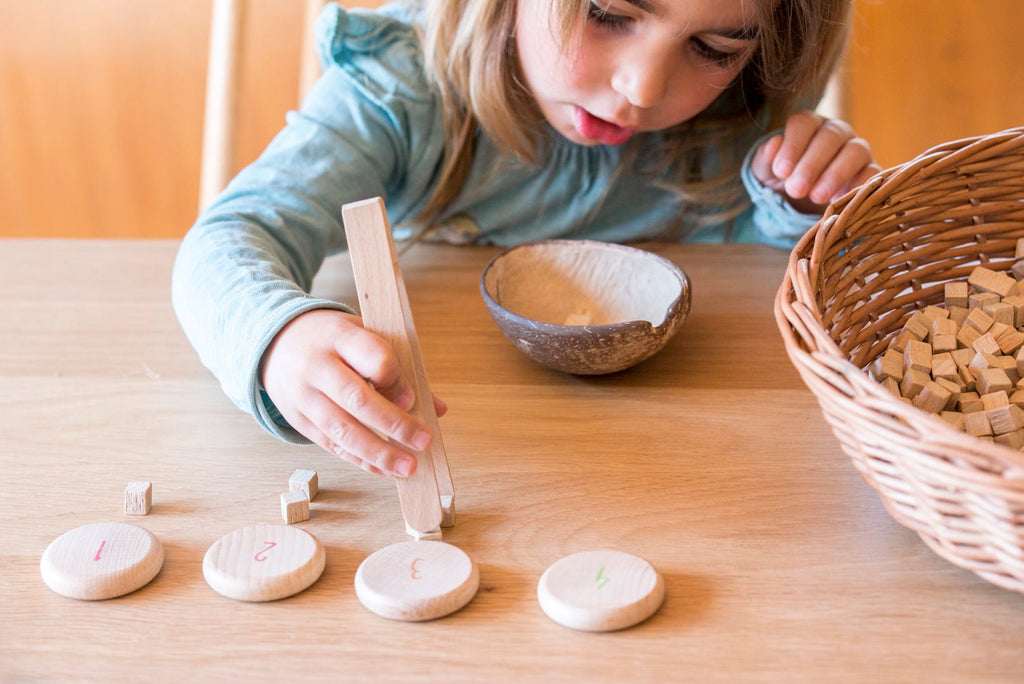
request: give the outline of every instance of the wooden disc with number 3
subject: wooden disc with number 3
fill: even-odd
[[[664,599],[665,589],[662,577],[646,560],[627,553],[611,550],[596,550],[577,553],[566,557],[551,565],[542,576],[538,585],[538,599],[542,609],[553,620],[570,628],[587,631],[612,631],[632,626],[648,618],[656,612]]]
[[[444,616],[463,608],[475,595],[479,586],[479,572],[473,561],[459,548],[441,541],[423,540],[395,543],[368,556],[358,568],[355,579],[356,594],[365,607],[383,617],[405,621],[426,621]]]
[[[257,602],[278,600],[295,594],[309,587],[320,577],[326,562],[326,553],[321,543],[314,536],[303,530],[292,526],[263,524],[246,527],[227,534],[214,543],[206,552],[203,562],[203,574],[208,584],[217,592],[232,599]]]

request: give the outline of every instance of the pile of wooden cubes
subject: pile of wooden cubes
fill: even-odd
[[[1017,245],[1017,260],[1009,274],[978,266],[967,280],[945,284],[945,306],[929,306],[912,314],[885,352],[872,366],[870,373],[896,396],[923,410],[936,414],[971,435],[1024,451],[1024,289],[1024,242],[1023,238]]]

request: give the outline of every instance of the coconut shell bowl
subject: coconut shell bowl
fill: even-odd
[[[546,240],[513,247],[494,258],[485,268],[480,279],[481,294],[492,318],[508,339],[525,355],[548,368],[575,375],[599,375],[621,371],[644,361],[662,349],[677,332],[691,308],[691,284],[685,273],[673,262],[645,250],[621,245],[587,240]]]

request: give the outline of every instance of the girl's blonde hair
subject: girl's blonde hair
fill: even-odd
[[[744,210],[749,202],[738,180],[740,164],[748,148],[761,132],[781,126],[794,110],[817,103],[845,45],[851,0],[748,0],[754,3],[758,42],[755,54],[735,80],[702,114],[664,133],[655,158],[648,150],[639,155],[646,136],[635,136],[626,151],[627,163],[656,179],[673,179],[668,183],[691,209],[670,232],[678,238],[706,224],[726,222]],[[459,192],[471,166],[476,135],[481,131],[499,147],[529,163],[537,163],[548,143],[536,133],[544,129],[544,119],[521,77],[515,48],[516,0],[425,0],[424,51],[427,72],[439,88],[444,107],[446,144],[440,179],[419,218],[424,224],[438,217]],[[564,46],[570,46],[585,24],[591,4],[589,0],[552,0],[555,24]]]

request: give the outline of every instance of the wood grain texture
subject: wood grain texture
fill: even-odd
[[[299,528],[276,524],[247,526],[224,535],[209,548],[203,558],[202,573],[210,587],[223,596],[243,601],[260,602],[273,601],[288,597],[306,589],[319,578],[324,569],[326,560],[325,550],[319,540],[311,534]]]
[[[862,0],[855,3],[852,38],[843,69],[840,110],[869,143],[883,168],[907,161],[929,148],[946,141],[990,133],[1020,125],[1024,118],[1024,74],[1018,65],[1024,63],[1024,43],[1019,37],[1024,29],[1024,16],[1018,0],[946,0],[940,4],[926,0]]]
[[[425,540],[402,542],[388,546],[372,554],[360,564],[355,577],[355,590],[359,599],[367,609],[383,617],[410,622],[433,620],[451,614],[467,605],[477,592],[480,580],[477,567],[466,553],[457,547],[441,541]]]
[[[265,434],[227,399],[181,333],[168,300],[174,241],[0,241],[0,463],[6,483],[37,483],[41,473],[60,473],[47,487],[1,486],[0,681],[126,681],[142,672],[169,673],[195,681],[264,681],[286,671],[325,681],[504,683],[539,681],[661,683],[691,676],[703,682],[1022,682],[1020,635],[1024,633],[1024,596],[1008,592],[944,561],[890,517],[839,446],[814,398],[786,357],[771,308],[789,254],[764,246],[685,245],[656,248],[684,268],[694,285],[693,310],[677,336],[657,356],[619,375],[581,380],[545,369],[521,355],[491,321],[478,292],[479,274],[500,249],[422,245],[403,255],[402,269],[432,387],[451,407],[442,420],[448,457],[459,484],[459,523],[444,534],[480,568],[481,588],[467,607],[435,623],[406,623],[383,619],[362,606],[352,586],[358,565],[371,553],[406,537],[393,482],[376,478],[316,447],[291,447]],[[280,522],[278,496],[293,468],[316,468],[321,481],[314,517],[301,525],[324,545],[328,564],[313,587],[279,603],[230,601],[211,590],[202,577],[202,556],[219,537],[247,525]],[[39,559],[49,542],[68,529],[118,514],[125,482],[142,476],[154,482],[160,501],[144,522],[165,547],[165,567],[144,589],[111,601],[79,603],[55,594],[40,580]],[[666,602],[649,620],[630,629],[601,635],[567,629],[549,619],[538,605],[535,589],[546,567],[577,550],[623,549],[650,561],[666,581]],[[331,257],[312,288],[315,295],[355,302],[349,256]]]
[[[413,384],[416,400],[409,413],[425,421],[433,436],[430,446],[417,454],[417,469],[408,478],[395,478],[407,530],[417,539],[438,534],[446,516],[442,507],[442,496],[449,511],[454,511],[454,490],[431,393],[400,267],[383,201],[379,197],[344,205],[342,212],[362,320],[366,329],[376,333],[391,345],[397,356],[404,375]],[[449,512],[447,523],[453,524],[453,514]]]
[[[609,549],[578,552],[561,559],[546,569],[538,584],[538,600],[545,613],[555,621],[567,627],[585,631],[602,632],[613,631],[631,627],[647,619],[661,606],[665,593],[663,578],[649,562],[632,554]]]
[[[124,513],[127,515],[149,515],[152,505],[152,483],[147,481],[134,481],[128,483],[125,489],[124,498]]]
[[[151,532],[138,526],[115,522],[87,524],[64,533],[47,546],[40,560],[40,570],[44,581],[54,592],[70,598],[86,600],[101,600],[113,598],[135,591],[150,582],[161,569],[164,559],[163,545]]]

